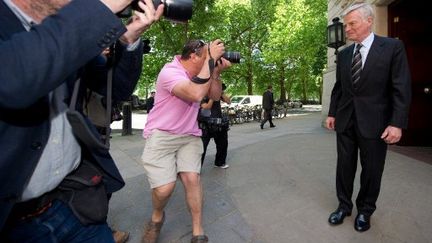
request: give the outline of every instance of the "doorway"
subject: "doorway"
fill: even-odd
[[[408,129],[404,131],[400,145],[415,146],[432,146],[432,20],[428,11],[430,9],[424,6],[424,1],[418,0],[396,0],[388,6],[388,27],[390,37],[397,38],[404,42],[406,50],[411,73],[412,85],[412,100],[410,109]]]

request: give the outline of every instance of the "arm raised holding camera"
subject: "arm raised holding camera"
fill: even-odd
[[[142,71],[143,49],[143,45],[140,36],[154,23],[159,20],[162,15],[164,10],[162,4],[155,6],[158,8],[155,8],[151,0],[143,0],[138,3],[140,8],[134,11],[134,15],[131,16],[126,26],[127,31],[119,38],[119,42],[115,46],[114,64],[113,89],[113,101],[123,101],[129,99],[129,98],[136,86]],[[88,83],[92,86],[91,89],[102,95],[106,94],[106,83],[107,77],[103,75],[98,77],[93,76]],[[106,74],[111,65],[108,65],[97,72],[92,72]]]
[[[130,4],[131,0],[107,0],[99,1],[77,0],[46,1],[16,0],[12,3],[33,20],[33,27],[28,23],[28,31],[14,29],[19,23],[17,18],[5,2],[0,1],[0,10],[2,11],[0,39],[0,63],[10,67],[0,71],[0,80],[9,80],[8,85],[0,86],[0,107],[17,108],[24,108],[29,106],[64,82],[64,78],[71,74],[99,54],[107,47],[114,43],[123,35],[123,39],[128,44],[148,27],[151,23],[160,18],[162,10],[160,6],[156,11],[150,7],[144,8],[145,15],[138,12],[132,22],[125,28],[118,17],[114,14],[120,11]],[[149,6],[153,6],[151,0],[146,0]]]
[[[190,80],[187,80],[180,82],[174,87],[173,92],[176,96],[189,101],[200,102],[204,96],[208,95],[210,99],[219,100],[221,93],[220,73],[231,65],[229,61],[225,60],[216,67],[215,64],[217,60],[221,59],[225,49],[223,42],[218,39],[207,44],[202,41],[192,41],[186,44],[181,57],[180,62],[189,73],[191,77]]]
[[[217,61],[218,63],[214,70],[211,78],[211,82],[208,94],[209,97],[215,100],[218,100],[222,98],[223,93],[222,86],[222,82],[220,78],[220,74],[226,69],[230,67],[231,67],[231,63],[227,60],[222,57]]]
[[[132,44],[138,40],[142,33],[148,29],[153,23],[159,20],[163,13],[164,7],[161,3],[158,7],[154,6],[152,0],[144,0],[138,2],[139,7],[143,12],[135,10],[133,15],[126,26],[127,30],[120,39],[123,43],[128,44]]]

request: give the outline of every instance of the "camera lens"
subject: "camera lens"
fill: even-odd
[[[163,14],[165,18],[171,21],[185,23],[190,20],[192,16],[193,0],[153,0],[154,7],[157,8],[160,4],[164,3],[164,12]],[[132,10],[144,11],[138,7],[138,2],[143,0],[133,0],[130,6],[129,6],[121,12],[117,14],[118,17],[123,18],[128,18],[132,16]]]
[[[228,51],[223,54],[223,57],[232,63],[240,63],[241,56],[240,52]]]
[[[186,22],[191,19],[192,16],[193,0],[163,0],[165,1],[157,0],[153,0],[154,5],[155,7],[161,4],[162,3],[164,3],[164,17],[169,20],[176,22]]]

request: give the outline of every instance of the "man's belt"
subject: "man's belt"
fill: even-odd
[[[56,197],[57,194],[55,190],[54,191],[48,192],[37,198],[32,199],[28,201],[17,203],[14,205],[8,219],[14,222],[21,220],[25,220],[33,218],[38,216],[42,214],[48,210],[52,206],[52,202]]]

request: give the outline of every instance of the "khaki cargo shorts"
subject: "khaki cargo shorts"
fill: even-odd
[[[144,150],[141,158],[145,172],[148,178],[151,188],[156,188],[176,181],[178,172],[195,172],[199,174],[201,169],[201,158],[203,151],[203,144],[200,137],[189,135],[177,135],[155,129],[152,133],[151,136],[146,139]]]

